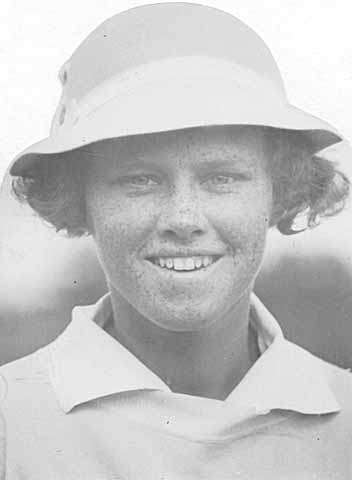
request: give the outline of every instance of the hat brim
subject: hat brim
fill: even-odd
[[[102,140],[144,134],[148,134],[197,127],[229,125],[263,126],[300,132],[304,138],[305,143],[309,142],[312,152],[317,152],[343,140],[338,131],[326,122],[286,102],[266,95],[264,91],[253,91],[245,89],[239,84],[218,79],[205,82],[175,79],[167,82],[141,85],[138,89],[119,95],[113,96],[101,104],[93,108],[77,121],[58,129],[49,137],[29,147],[15,158],[10,169],[10,174],[15,176],[24,175],[33,164],[45,157],[74,150]]]

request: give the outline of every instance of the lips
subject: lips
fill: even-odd
[[[220,257],[220,255],[197,255],[193,256],[157,256],[147,258],[155,265],[161,268],[171,270],[184,272],[185,271],[191,271],[200,270],[206,268],[216,262]]]

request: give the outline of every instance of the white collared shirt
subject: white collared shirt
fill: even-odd
[[[175,393],[155,374],[103,329],[112,313],[110,298],[107,294],[94,305],[74,308],[72,322],[55,341],[31,355],[0,368],[4,383],[2,407],[7,426],[7,476],[8,480],[31,479],[129,479],[133,480],[220,479],[352,479],[352,377],[348,372],[324,362],[298,346],[286,340],[276,320],[253,293],[251,300],[251,322],[256,332],[261,356],[227,398],[223,401]]]

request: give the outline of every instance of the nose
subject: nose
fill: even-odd
[[[191,185],[183,185],[174,189],[173,193],[169,197],[163,206],[162,211],[158,219],[158,227],[159,233],[165,238],[176,239],[183,241],[189,241],[201,236],[206,232],[208,223],[203,211],[199,195]]]

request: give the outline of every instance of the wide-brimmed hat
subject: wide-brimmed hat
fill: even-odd
[[[60,70],[60,78],[63,89],[61,98],[53,120],[50,136],[31,146],[16,157],[10,169],[11,175],[24,175],[30,166],[42,158],[79,148],[104,139],[204,126],[227,125],[253,125],[298,131],[314,153],[342,140],[342,136],[328,123],[292,105],[288,102],[280,72],[269,50],[260,37],[247,26],[231,15],[215,8],[193,3],[160,3],[137,7],[116,15],[104,22],[86,38]]]

